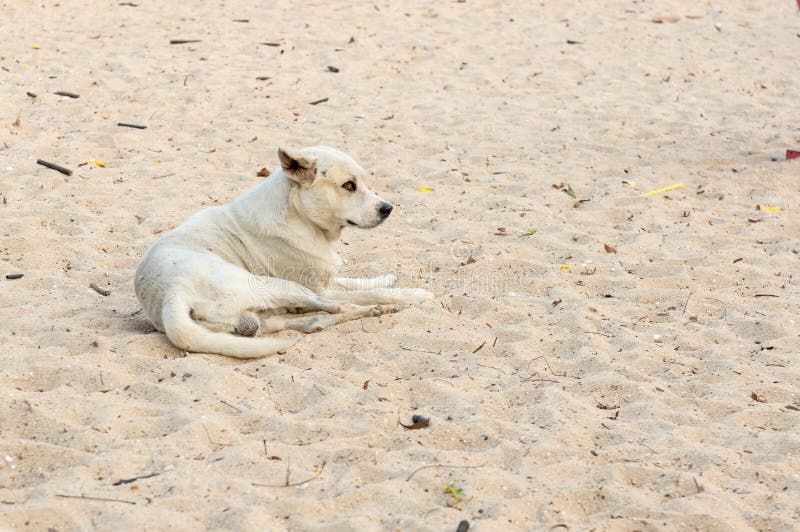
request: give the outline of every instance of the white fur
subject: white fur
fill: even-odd
[[[424,290],[392,288],[397,278],[392,274],[368,279],[347,279],[333,276],[342,262],[332,246],[346,226],[353,225],[363,228],[374,228],[386,218],[379,211],[391,207],[367,188],[365,171],[344,153],[325,147],[312,147],[297,151],[279,149],[282,167],[263,182],[228,205],[208,208],[190,217],[185,223],[162,236],[147,252],[137,268],[134,281],[136,294],[151,322],[177,346],[188,351],[216,353],[241,358],[256,358],[280,352],[294,342],[294,338],[271,336],[252,337],[259,333],[291,329],[310,332],[344,321],[396,311],[396,307],[382,305],[414,303],[433,296]],[[331,314],[287,317],[280,314],[318,312]],[[345,190],[343,183],[355,183],[356,191]]]

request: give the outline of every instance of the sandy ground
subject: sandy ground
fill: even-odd
[[[0,529],[202,529],[452,530],[465,518],[475,530],[792,529],[800,519],[800,399],[798,287],[800,161],[783,161],[785,148],[800,149],[798,118],[800,15],[794,2],[603,1],[593,2],[315,2],[169,2],[0,2],[0,274]],[[401,285],[427,287],[439,296],[433,303],[303,337],[286,355],[250,362],[179,352],[147,323],[133,294],[132,273],[141,254],[164,232],[204,206],[225,203],[258,182],[257,170],[277,165],[276,147],[319,144],[344,148],[374,173],[374,187],[397,206],[389,222],[372,232],[345,232],[341,248],[355,271],[400,273]],[[407,431],[396,424],[416,413],[431,417],[429,428]],[[75,169],[71,178],[35,164],[38,157]],[[642,197],[645,192],[678,183],[684,188]],[[146,130],[117,128],[118,121],[145,124]],[[106,298],[88,287],[91,282],[112,291]],[[119,480],[155,473],[159,475],[118,485]],[[678,22],[653,23],[660,16],[680,16]],[[197,43],[169,45],[170,39],[200,39]],[[78,100],[54,95],[58,90],[78,93]]]

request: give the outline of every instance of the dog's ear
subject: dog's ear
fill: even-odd
[[[294,150],[279,148],[278,153],[282,168],[289,177],[298,183],[305,182],[309,182],[314,179],[316,167],[316,162],[312,159],[303,156]]]

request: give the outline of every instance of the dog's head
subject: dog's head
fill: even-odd
[[[279,148],[278,153],[283,171],[297,186],[297,192],[295,196],[296,208],[318,226],[328,231],[337,232],[348,225],[363,228],[373,228],[383,222],[393,210],[392,206],[370,190],[366,182],[367,174],[354,160],[342,152],[328,147],[317,146],[296,150]]]

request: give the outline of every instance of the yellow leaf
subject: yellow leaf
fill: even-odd
[[[91,159],[87,161],[87,164],[93,164],[99,167],[105,167],[105,165],[102,161]]]
[[[34,44],[30,46],[32,47],[30,48],[35,49],[39,49],[39,46],[38,46]]]
[[[781,208],[777,206],[765,206],[761,207],[761,210],[766,211],[771,211],[773,212],[782,210],[781,209]]]
[[[564,265],[561,265],[560,268],[563,271],[565,271],[569,269],[570,267],[569,263]]]
[[[678,183],[671,185],[650,191],[641,195],[644,197],[677,189],[683,188],[683,183]]]
[[[433,189],[429,187],[425,186],[419,188],[419,192],[426,192],[433,191]]]

